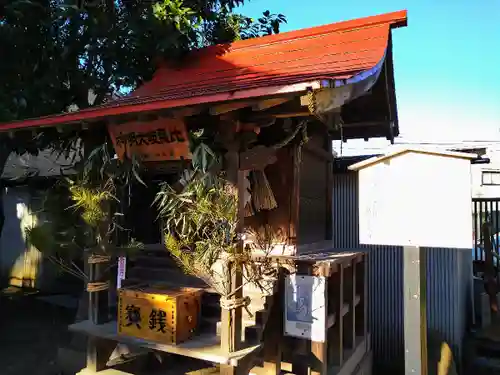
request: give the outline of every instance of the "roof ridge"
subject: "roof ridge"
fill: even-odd
[[[387,23],[377,23],[364,26],[353,28],[345,28],[341,30],[334,30],[310,34],[306,34],[295,38],[278,40],[271,42],[263,44],[254,44],[246,46],[235,48],[234,49],[232,44],[230,50],[231,53],[246,52],[252,49],[263,49],[277,45],[281,45],[292,44],[300,40],[304,41],[309,39],[312,41],[315,39],[328,36],[329,34],[355,32],[364,29],[368,29],[378,27],[382,27],[387,26]]]
[[[280,33],[261,37],[236,41],[231,44],[231,51],[242,50],[252,47],[260,46],[268,46],[277,43],[281,43],[314,36],[318,35],[357,29],[376,26],[384,24],[389,24],[393,27],[397,27],[406,26],[407,22],[407,10],[387,13],[333,23]],[[216,45],[207,48],[217,47]]]

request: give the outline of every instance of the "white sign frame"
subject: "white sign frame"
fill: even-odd
[[[119,289],[121,288],[122,280],[124,280],[126,276],[126,260],[127,260],[125,256],[120,256],[122,257],[118,257],[117,277],[117,289]]]
[[[453,153],[441,153],[412,150],[403,150],[385,156],[366,160],[350,167],[350,170],[358,170],[359,228],[359,243],[366,245],[407,246],[467,249],[472,246],[471,177],[470,159],[475,156],[469,154]],[[447,217],[444,224],[442,217]]]
[[[326,278],[322,276],[316,276],[298,275],[294,274],[286,277],[285,282],[284,321],[284,332],[285,336],[291,336],[318,342],[325,342],[326,340],[326,282]]]

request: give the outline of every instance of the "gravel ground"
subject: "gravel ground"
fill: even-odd
[[[5,375],[58,375],[62,374],[56,363],[58,347],[68,341],[67,325],[73,321],[75,312],[74,310],[57,307],[37,299],[35,295],[0,296],[0,374]]]

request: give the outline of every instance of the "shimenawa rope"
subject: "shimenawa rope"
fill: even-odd
[[[88,282],[87,285],[87,289],[86,287],[87,292],[91,293],[103,291],[108,290],[110,285],[109,281],[105,281],[107,282]]]
[[[103,255],[93,254],[88,256],[88,262],[89,264],[106,263],[110,262],[111,258],[111,256],[107,255]]]
[[[252,316],[251,312],[247,309],[251,301],[250,297],[246,296],[241,298],[235,298],[233,297],[229,298],[221,297],[220,301],[220,305],[222,309],[227,310],[234,310],[242,307],[246,310],[250,317],[252,317]]]

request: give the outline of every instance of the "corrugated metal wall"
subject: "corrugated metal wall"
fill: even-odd
[[[335,246],[340,249],[363,249],[369,252],[369,319],[374,357],[374,368],[380,372],[401,370],[404,366],[403,317],[403,256],[401,247],[387,246],[363,246],[359,244],[358,231],[358,201],[357,174],[352,172],[334,174],[333,193],[333,230]],[[428,315],[428,327],[441,332],[454,349],[456,355],[460,355],[461,343],[465,332],[470,281],[471,277],[471,265],[470,250],[444,249],[428,249],[427,257],[428,277],[427,281]]]

